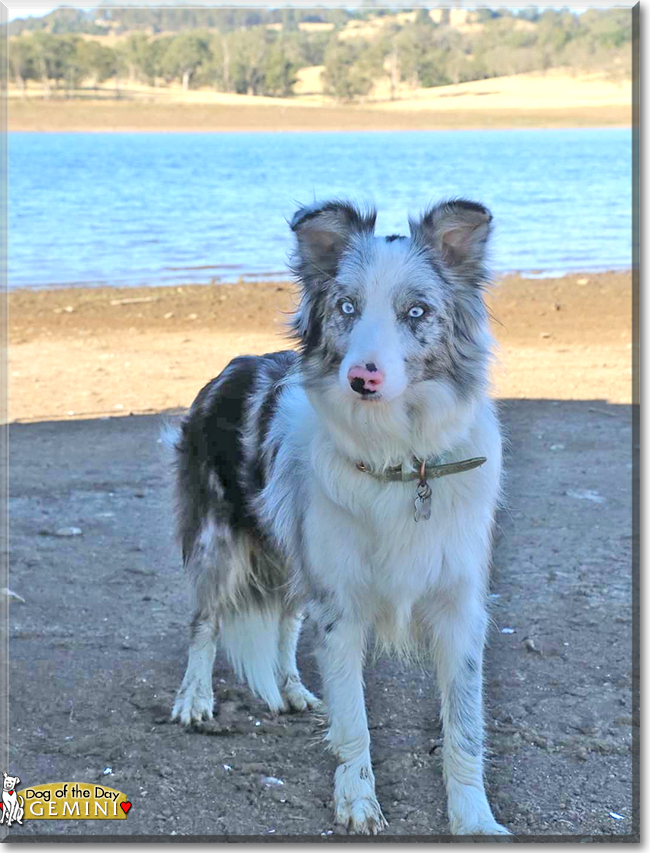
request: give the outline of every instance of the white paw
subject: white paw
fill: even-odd
[[[374,776],[370,764],[354,762],[341,764],[336,770],[334,791],[335,823],[344,827],[352,834],[376,835],[388,826],[374,791]]]
[[[376,797],[372,796],[338,803],[336,807],[335,822],[347,829],[350,834],[376,835],[388,826]]]
[[[289,676],[286,680],[281,692],[284,702],[283,712],[302,711],[319,709],[322,705],[321,700],[310,692],[295,676]]]
[[[451,832],[455,835],[511,835],[507,829],[496,821],[492,814],[487,798],[483,789],[474,785],[465,785],[453,780],[448,783],[448,807]]]
[[[201,681],[192,681],[186,684],[184,680],[176,696],[171,715],[171,721],[178,720],[185,726],[204,720],[211,720],[213,716],[214,698],[211,684],[209,685]]]

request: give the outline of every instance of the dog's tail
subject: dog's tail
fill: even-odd
[[[272,712],[277,713],[282,709],[284,703],[278,685],[278,670],[279,642],[281,611],[279,603],[270,602],[262,608],[251,604],[245,609],[231,613],[223,617],[220,622],[220,637],[230,662],[238,678],[246,681],[252,691],[267,703]]]

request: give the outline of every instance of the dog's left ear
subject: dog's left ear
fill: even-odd
[[[491,232],[492,215],[487,208],[476,202],[460,199],[440,203],[427,211],[420,220],[409,220],[412,238],[433,250],[438,259],[466,283],[471,284],[478,284],[486,275],[484,267],[486,248]]]

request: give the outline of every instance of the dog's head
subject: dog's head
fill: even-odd
[[[3,789],[7,791],[13,791],[20,782],[20,778],[17,776],[8,776],[6,772],[4,772]]]
[[[459,200],[439,203],[417,220],[410,220],[410,237],[375,237],[375,211],[363,211],[346,202],[335,201],[297,210],[290,225],[297,239],[293,268],[302,288],[302,301],[294,321],[294,331],[301,342],[303,372],[308,389],[334,391],[335,385],[342,401],[361,406],[388,404],[425,382],[444,380],[461,397],[470,397],[485,386],[489,340],[481,285],[486,282],[485,253],[491,229],[491,213],[479,203]]]

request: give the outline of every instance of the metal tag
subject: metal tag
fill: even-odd
[[[417,489],[417,495],[415,499],[415,509],[414,518],[416,522],[423,520],[429,520],[431,513],[431,501],[432,491],[428,483],[424,480],[419,482]]]

